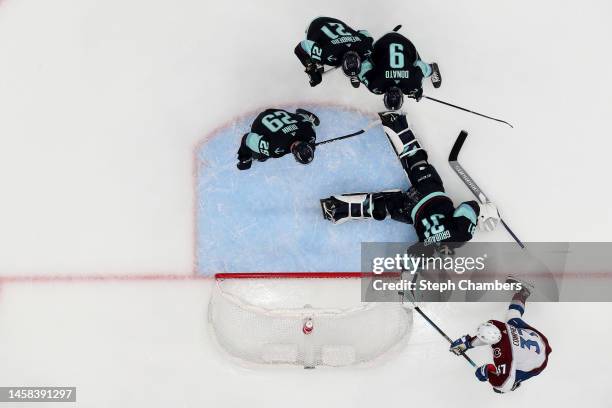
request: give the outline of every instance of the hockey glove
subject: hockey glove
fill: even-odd
[[[481,231],[493,231],[497,226],[501,218],[496,206],[491,202],[489,201],[485,203],[479,203],[479,213],[477,225]]]
[[[468,335],[466,335],[452,342],[450,347],[450,351],[457,355],[461,355],[462,354],[467,350],[473,348],[472,344],[471,343],[473,339],[474,338]]]
[[[322,76],[324,69],[322,65],[312,62],[306,66],[305,72],[309,77],[309,82],[311,87],[314,87],[322,82]]]
[[[410,98],[414,99],[418,102],[422,98],[423,94],[423,89],[421,86],[421,88],[413,90],[408,94],[406,95]]]
[[[484,365],[476,369],[475,374],[479,381],[483,382],[488,380],[490,374],[494,374],[497,372],[496,367],[492,364],[488,364]]]
[[[239,161],[237,164],[237,168],[240,170],[246,170],[251,168],[252,162],[252,158],[250,158],[248,159]]]

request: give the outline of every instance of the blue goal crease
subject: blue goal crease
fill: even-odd
[[[371,221],[355,221],[336,226],[322,218],[319,199],[341,193],[379,191],[396,188],[406,189],[410,185],[381,127],[375,127],[360,136],[320,146],[316,150],[315,160],[308,166],[298,164],[291,155],[261,163],[255,162],[250,170],[240,172],[236,167],[236,154],[242,135],[249,130],[254,116],[240,120],[220,130],[207,142],[199,146],[197,153],[197,169],[196,252],[197,272],[203,276],[223,272],[360,271],[360,242],[416,242],[416,236],[412,226],[387,219],[383,222]],[[367,126],[371,118],[362,113],[333,107],[305,106],[319,116],[321,124],[317,129],[317,140],[321,141],[356,131]]]

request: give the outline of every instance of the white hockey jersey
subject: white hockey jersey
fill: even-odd
[[[527,324],[521,319],[516,318],[510,320],[506,323],[495,320],[489,320],[502,332],[502,338],[498,343],[491,345],[497,373],[489,375],[489,382],[498,392],[507,392],[516,388],[521,382],[539,374],[547,366],[548,357],[552,350],[546,337],[540,332]]]

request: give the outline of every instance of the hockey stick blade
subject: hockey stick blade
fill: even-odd
[[[478,199],[481,203],[485,203],[489,200],[485,194],[458,162],[458,157],[461,149],[468,135],[467,131],[462,130],[458,136],[453,146],[449,155],[449,164],[451,167],[463,182]],[[522,249],[526,249],[522,242],[510,228],[502,218],[500,218],[502,225]]]
[[[468,132],[462,129],[456,140],[453,146],[449,155],[448,161],[450,162],[453,161],[457,161],[459,153],[468,135]]]
[[[457,161],[461,149],[468,135],[467,131],[462,130],[456,140],[449,155],[449,163],[455,172],[464,183],[477,198],[482,203],[489,201],[487,197],[475,182]]]

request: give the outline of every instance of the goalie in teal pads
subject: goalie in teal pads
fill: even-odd
[[[408,125],[405,113],[390,111],[379,113],[386,134],[393,147],[412,186],[408,191],[395,190],[369,193],[355,193],[336,195],[321,200],[323,216],[335,224],[340,224],[353,219],[368,219],[383,220],[388,216],[395,220],[413,225],[420,241],[427,245],[436,245],[454,243],[461,243],[471,240],[477,225],[484,229],[489,230],[495,227],[499,221],[499,215],[496,208],[492,203],[480,204],[475,201],[466,201],[455,207],[452,200],[445,192],[443,183],[435,168],[428,161],[428,156]]]

